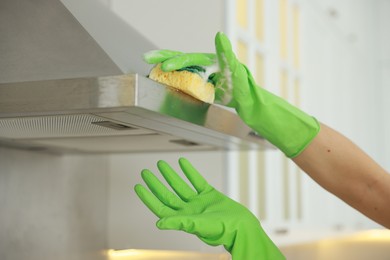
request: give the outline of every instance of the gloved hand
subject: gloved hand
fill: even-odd
[[[135,191],[139,197],[153,213],[160,218],[156,224],[159,229],[181,230],[196,235],[203,241],[211,246],[222,245],[231,253],[233,260],[255,260],[266,259],[272,260],[285,259],[284,257],[263,230],[257,218],[245,207],[229,198],[211,186],[207,182],[186,159],[182,158],[179,161],[181,169],[195,189],[191,188],[165,161],[159,161],[158,166],[159,170],[167,182],[172,188],[176,194],[172,192],[153,175],[149,170],[142,170],[142,177],[150,191],[138,183],[135,187]]]
[[[210,66],[213,62],[217,62],[219,66],[219,71],[213,75],[213,80],[216,81],[216,102],[235,108],[239,116],[246,124],[281,150],[289,157],[294,157],[300,154],[310,143],[319,132],[320,126],[316,119],[308,115],[296,107],[258,86],[246,66],[240,63],[233,52],[230,42],[226,36],[222,33],[217,33],[215,38],[216,56],[212,54],[194,53],[187,54],[171,51],[165,51],[164,56],[158,51],[147,53],[144,57],[148,63],[156,63],[154,57],[160,56],[159,62],[162,62],[162,69],[167,71],[176,70],[184,67],[197,65],[206,66]]]

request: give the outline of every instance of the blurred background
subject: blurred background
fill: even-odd
[[[114,255],[110,249],[134,249],[186,251],[204,253],[196,256],[177,256],[177,259],[226,259],[223,248],[206,246],[195,237],[179,232],[158,230],[155,226],[156,217],[139,202],[133,191],[134,184],[141,182],[140,172],[144,167],[156,171],[156,160],[164,159],[177,168],[177,159],[183,156],[188,158],[209,181],[212,185],[248,207],[261,221],[268,234],[290,259],[387,259],[390,254],[390,237],[385,230],[326,191],[309,178],[280,152],[274,149],[247,151],[224,151],[101,154],[97,155],[53,154],[0,147],[0,259],[126,259],[149,259]],[[159,49],[172,49],[187,52],[214,52],[214,37],[217,31],[224,31],[231,40],[237,56],[250,68],[258,84],[292,103],[350,138],[386,169],[390,172],[390,122],[389,118],[390,78],[390,0],[202,0],[194,1],[172,0],[61,0],[61,2],[105,51],[122,71],[147,75],[147,69],[129,71],[128,63],[131,56],[126,46],[127,42],[138,41],[127,37],[127,28],[134,28]],[[7,14],[7,10],[3,9],[1,15]]]

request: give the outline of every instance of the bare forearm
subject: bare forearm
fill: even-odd
[[[295,163],[309,175],[314,180],[323,187],[347,203],[378,223],[390,229],[390,175],[364,152],[348,139],[334,130],[322,124],[321,129],[318,135],[306,149],[298,156],[293,159]]]

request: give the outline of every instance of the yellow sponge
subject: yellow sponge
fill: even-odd
[[[161,64],[157,64],[150,72],[149,77],[151,79],[166,85],[170,86],[179,90],[199,100],[209,103],[213,103],[215,94],[214,85],[196,73],[191,72],[186,70],[177,71],[165,72],[161,70]]]

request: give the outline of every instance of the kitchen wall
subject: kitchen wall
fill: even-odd
[[[175,0],[166,0],[162,1],[156,0],[138,0],[134,1],[118,0],[107,0],[106,2],[113,12],[117,14],[121,19],[135,28],[146,37],[162,49],[167,49],[180,50],[186,52],[214,52],[214,37],[216,32],[225,29],[226,15],[225,4],[225,0],[215,0],[211,1],[205,0],[201,0],[194,2]]]
[[[76,0],[60,0],[63,3],[124,72],[136,72],[147,76],[150,66],[142,62],[142,53],[147,46],[138,46],[136,41],[130,37],[133,33],[127,33],[132,29],[136,30],[158,48],[180,50],[186,52],[193,51],[211,52],[215,50],[213,40],[216,32],[224,29],[225,21],[225,12],[223,0],[216,0],[212,1],[202,0],[192,3],[187,1],[173,0],[137,0],[133,1],[119,0],[86,0],[81,2]],[[135,46],[142,51],[140,55],[134,56],[131,50]],[[135,71],[131,70],[136,59],[139,69]]]
[[[107,156],[81,156],[49,154],[33,151],[24,151],[0,147],[0,259],[8,260],[19,259],[43,260],[58,259],[105,259],[104,250],[107,244],[107,206],[109,165]]]

